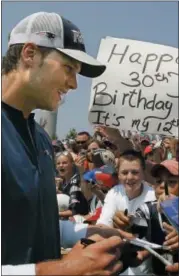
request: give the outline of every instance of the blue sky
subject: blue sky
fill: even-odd
[[[40,11],[57,12],[73,22],[80,28],[83,35],[88,53],[96,57],[101,38],[108,36],[112,36],[122,38],[127,38],[146,41],[178,47],[178,2],[7,2],[2,2],[2,54],[4,54],[7,48],[7,37],[11,30],[18,21],[32,13]],[[61,106],[58,113],[57,130],[57,134],[59,138],[63,138],[70,128],[74,127],[79,131],[86,130],[91,131],[92,128],[88,122],[88,107],[90,95],[91,80],[80,76],[78,78],[78,89],[70,93],[67,97],[65,104]]]

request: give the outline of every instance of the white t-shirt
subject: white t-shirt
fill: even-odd
[[[143,190],[140,196],[137,197],[131,200],[127,197],[124,186],[120,184],[111,189],[106,196],[104,202],[104,206],[103,206],[101,215],[97,222],[97,224],[102,224],[113,227],[113,222],[112,220],[114,215],[116,211],[123,211],[128,208],[128,213],[134,213],[139,206],[145,202],[147,202],[152,201],[156,199],[154,189],[147,184],[148,183],[143,182]],[[122,273],[119,275],[141,275],[150,274],[151,272],[151,260],[150,258],[146,260],[139,266],[134,268],[130,267],[127,269]]]

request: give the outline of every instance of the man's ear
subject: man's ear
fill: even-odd
[[[38,49],[36,45],[32,43],[26,43],[23,47],[21,53],[21,59],[22,59],[25,66],[28,67],[32,67],[33,65],[34,59],[37,54],[38,50]]]

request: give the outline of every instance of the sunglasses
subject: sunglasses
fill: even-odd
[[[93,149],[88,149],[87,152],[89,153],[93,152],[92,153],[99,148],[91,148]]]
[[[77,144],[84,144],[88,141],[76,141]]]

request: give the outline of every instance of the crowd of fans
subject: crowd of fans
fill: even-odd
[[[179,156],[179,140],[173,137],[145,135],[141,134],[128,132],[127,135],[115,129],[100,126],[95,128],[93,136],[85,131],[78,133],[74,139],[61,141],[57,140],[52,142],[55,154],[56,166],[56,189],[59,212],[59,218],[62,220],[69,220],[79,223],[97,224],[101,227],[109,226],[138,235],[141,238],[160,245],[168,246],[170,250],[166,252],[165,250],[158,250],[161,255],[176,264],[175,273],[178,269],[178,254],[179,244],[177,231],[172,227],[160,210],[160,202],[173,196],[179,196],[179,172],[178,168]],[[162,275],[167,275],[167,267],[159,260],[150,254],[150,252],[139,247],[131,246],[128,255],[127,264],[130,260],[130,266],[127,265],[125,270],[125,259],[123,262],[124,268],[120,275],[145,275],[149,274]],[[138,225],[132,217],[134,213],[139,213],[146,219],[146,225],[142,227]]]
[[[77,73],[89,78],[96,78],[103,74],[107,66],[86,53],[83,37],[78,27],[57,13],[37,12],[21,20],[11,31],[8,41],[8,48],[2,62],[2,168],[2,254],[2,275],[115,275],[119,273],[125,275],[162,275],[173,272],[178,273],[178,252],[179,248],[177,222],[164,212],[163,207],[168,197],[169,203],[178,202],[178,169],[179,153],[178,140],[173,138],[120,131],[100,126],[96,127],[93,136],[85,131],[77,134],[74,140],[64,141],[51,141],[43,127],[36,123],[32,111],[36,109],[55,111],[63,101],[64,97],[69,91],[77,89]],[[67,256],[61,256],[62,248],[69,249]],[[151,251],[157,247],[161,252]]]

